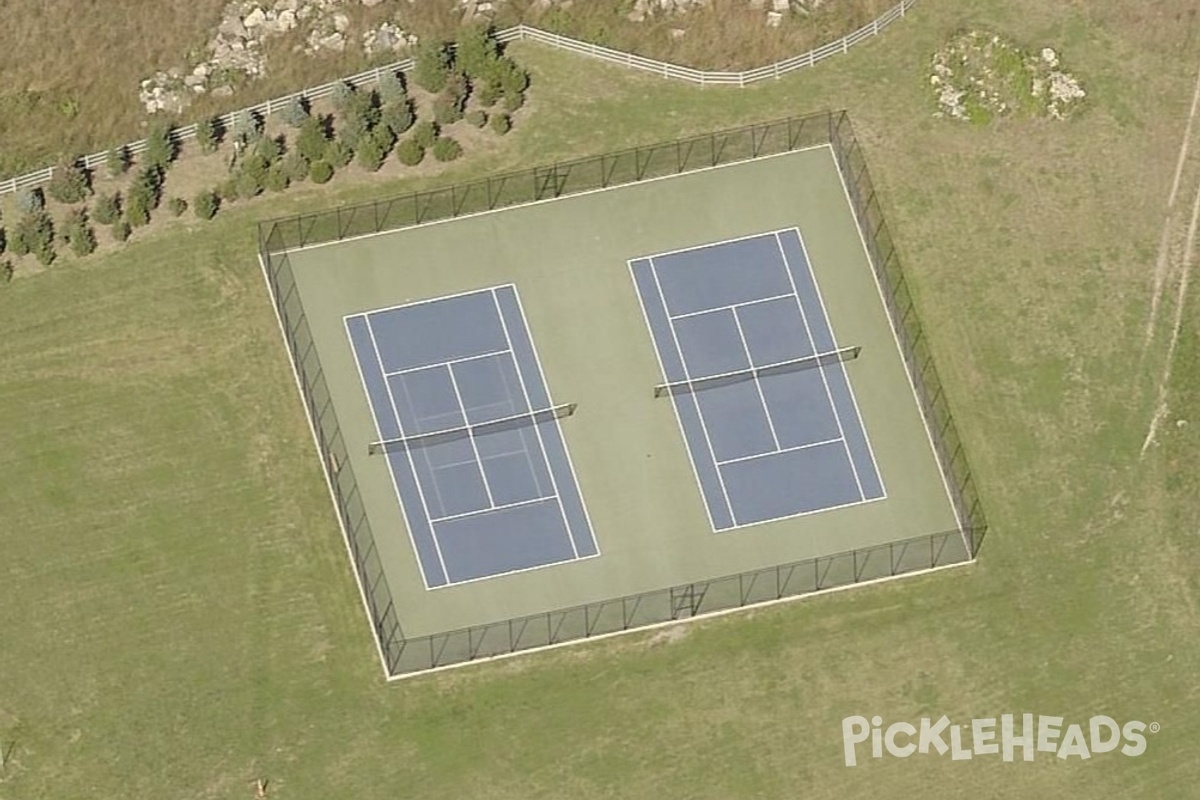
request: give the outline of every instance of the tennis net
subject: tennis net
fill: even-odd
[[[656,386],[654,392],[656,398],[696,392],[731,385],[745,381],[821,367],[858,358],[861,346],[851,346],[819,354],[756,367],[692,379],[664,383]]]
[[[404,452],[414,448],[430,446],[505,431],[515,430],[562,418],[574,414],[577,404],[568,403],[534,411],[529,411],[475,424],[373,442],[368,445],[368,454]]]

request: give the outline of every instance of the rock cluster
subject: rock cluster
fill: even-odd
[[[345,51],[351,20],[347,7],[353,0],[232,0],[226,6],[217,30],[206,46],[206,59],[187,67],[161,71],[141,82],[140,100],[149,114],[159,112],[180,113],[193,96],[210,92],[217,95],[229,96],[237,82],[262,76],[267,69],[264,45],[270,39],[298,30],[305,32],[303,40],[295,49],[309,55]],[[415,44],[416,39],[391,22],[386,22],[362,35],[362,47],[368,54],[399,53]],[[363,6],[372,7],[383,0],[357,0]]]

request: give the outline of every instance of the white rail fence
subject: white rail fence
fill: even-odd
[[[496,37],[501,43],[527,39],[617,65],[703,86],[718,85],[742,87],[765,80],[775,79],[799,69],[812,66],[829,57],[847,52],[851,46],[877,35],[888,26],[904,16],[918,0],[902,0],[878,18],[840,39],[808,52],[762,67],[742,72],[697,70],[573,39],[522,24],[496,32]],[[409,71],[413,66],[413,59],[404,59],[345,78],[219,116],[221,126],[228,131],[233,126],[235,118],[247,113],[267,116],[285,107],[297,97],[312,101],[330,96],[338,84],[345,83],[358,87],[376,84],[384,73]],[[24,175],[0,181],[0,195],[43,184],[52,179],[54,167],[47,167]],[[79,160],[85,168],[92,169],[104,165],[108,151],[84,156]],[[197,125],[192,124],[173,129],[173,139],[181,142],[195,137]],[[132,156],[145,151],[145,139],[125,144],[125,151]]]

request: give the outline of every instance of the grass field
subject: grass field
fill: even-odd
[[[969,568],[692,626],[678,638],[648,635],[384,686],[254,256],[252,218],[353,200],[379,186],[247,204],[205,226],[192,222],[81,267],[56,269],[0,287],[0,750],[0,798],[251,798],[255,777],[270,779],[270,797],[705,798],[892,797],[1192,797],[1200,775],[1190,747],[1200,736],[1196,520],[1200,513],[1200,342],[1195,291],[1187,302],[1158,443],[1140,456],[1174,322],[1177,270],[1169,275],[1154,340],[1142,356],[1159,246],[1177,162],[1184,231],[1198,186],[1197,143],[1179,160],[1200,51],[1184,0],[1052,6],[1036,0],[924,0],[911,17],[868,46],[779,83],[744,92],[698,91],[524,46],[519,53],[538,79],[528,121],[502,149],[456,164],[443,181],[827,106],[851,109],[930,332],[993,526],[979,563]],[[971,718],[1008,713],[1058,714],[1081,722],[1094,713],[1161,723],[1144,756],[1025,763],[916,757],[842,766],[840,720],[850,714]],[[992,25],[1031,45],[1060,47],[1090,92],[1090,108],[1071,124],[1005,123],[982,129],[933,121],[925,70],[934,48],[961,25]]]

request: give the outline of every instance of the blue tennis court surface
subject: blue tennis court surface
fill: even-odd
[[[747,371],[834,352],[838,347],[798,231],[791,229],[633,260],[630,266],[666,382],[692,382],[733,373],[743,379],[701,382],[691,390],[671,395],[713,528],[718,531],[880,499],[886,495],[850,386],[845,362],[837,361],[808,369]]]
[[[505,286],[349,316],[345,322],[381,441],[406,439],[404,446],[384,448],[377,457],[386,459],[428,588],[443,586],[598,555],[598,551],[557,418],[540,414],[521,422],[520,415],[549,409],[552,405],[515,287]]]

